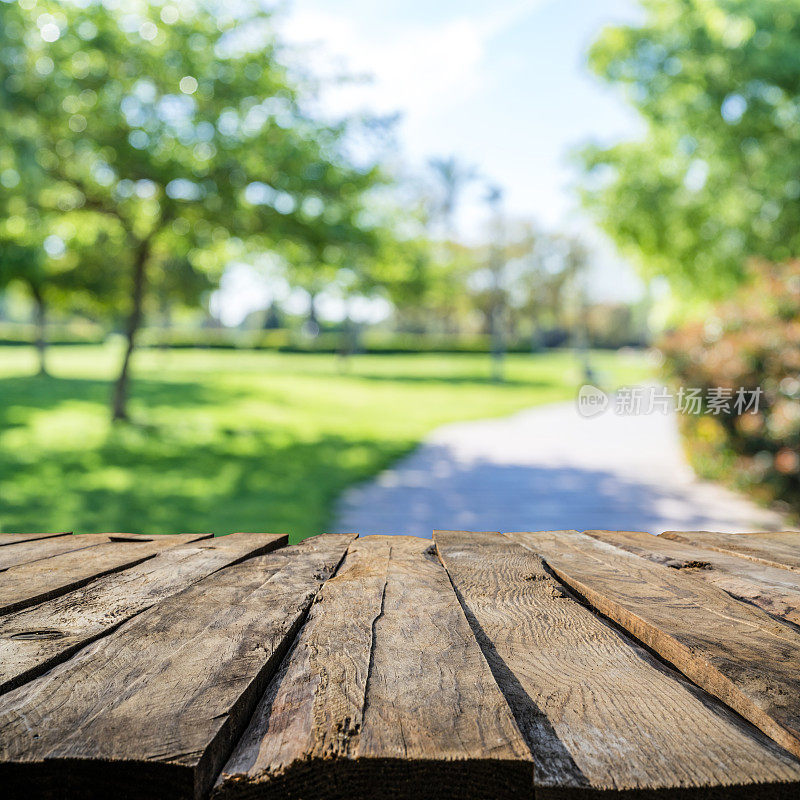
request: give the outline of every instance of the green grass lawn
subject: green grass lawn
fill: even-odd
[[[0,348],[0,530],[6,532],[68,530],[79,532],[121,531],[146,533],[260,531],[291,532],[293,542],[327,528],[335,499],[347,485],[369,478],[410,449],[430,430],[447,422],[508,414],[528,406],[573,398],[581,376],[574,355],[564,352],[507,358],[507,382],[501,386],[490,382],[488,357],[467,355],[356,356],[343,368],[335,356],[228,351],[146,351],[136,354],[131,412],[134,424],[111,425],[108,410],[109,386],[120,356],[115,346],[53,348],[49,359],[53,377],[36,377],[34,354],[29,348]],[[592,366],[606,377],[606,385],[637,382],[648,374],[643,356],[597,353]]]

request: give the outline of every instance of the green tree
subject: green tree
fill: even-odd
[[[62,213],[42,205],[34,205],[29,202],[31,196],[39,198],[40,194],[34,190],[35,175],[20,174],[16,164],[0,170],[5,190],[0,195],[0,288],[16,281],[24,286],[33,302],[36,327],[36,343],[40,374],[46,374],[46,323],[51,309],[97,312],[99,305],[95,298],[108,295],[113,289],[106,270],[98,268],[98,254],[102,251],[108,253],[113,239],[103,222],[90,214],[75,212]],[[23,186],[24,191],[13,191]]]
[[[66,213],[81,210],[110,220],[123,237],[124,247],[112,249],[104,269],[113,277],[110,298],[116,308],[120,287],[124,287],[126,349],[112,399],[113,418],[126,419],[131,358],[153,280],[162,291],[182,291],[195,286],[198,272],[214,278],[233,255],[272,248],[289,239],[317,248],[362,237],[359,221],[363,195],[378,179],[373,164],[355,166],[345,150],[350,126],[348,122],[322,123],[308,111],[309,89],[282,64],[268,15],[257,2],[230,7],[218,2],[158,6],[143,2],[74,5],[43,0],[26,10],[15,6],[11,53],[4,56],[4,118],[24,152],[30,152],[47,190],[30,199],[31,206],[51,204]],[[166,279],[177,265],[189,281]]]
[[[0,240],[0,288],[4,288],[9,283],[16,279],[25,284],[35,305],[36,335],[36,347],[38,355],[39,375],[48,375],[46,364],[46,338],[45,273],[44,265],[46,261],[43,250],[39,247],[22,243],[4,235]]]
[[[613,240],[640,264],[647,276],[666,275],[679,295],[715,296],[728,293],[745,278],[748,257],[758,256],[778,262],[800,253],[800,82],[800,0],[643,0],[644,20],[641,25],[606,28],[591,49],[590,64],[609,83],[622,86],[647,125],[643,138],[608,148],[590,147],[582,153],[588,173],[583,196]]]
[[[582,316],[584,301],[582,287],[588,263],[588,254],[582,242],[573,236],[541,231],[530,223],[523,222],[511,232],[508,245],[507,264],[502,280],[511,323],[518,339],[526,334],[530,337],[531,349],[535,351],[542,346],[542,335],[545,328],[572,330],[574,339],[579,343],[583,321]]]
[[[22,103],[14,103],[15,90],[18,86],[17,71],[21,63],[22,40],[25,32],[26,17],[18,3],[0,2],[0,130],[4,131],[0,143],[0,288],[16,281],[25,286],[34,304],[37,333],[36,339],[40,374],[47,374],[45,354],[47,307],[53,284],[59,283],[63,289],[68,283],[69,267],[63,264],[63,243],[52,231],[55,207],[49,209],[39,202],[47,187],[36,159],[36,144],[33,135],[36,98],[27,96]]]

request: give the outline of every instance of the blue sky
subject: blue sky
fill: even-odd
[[[536,220],[547,227],[581,231],[598,253],[592,280],[592,292],[599,299],[636,297],[640,288],[630,269],[598,240],[590,220],[580,213],[573,187],[578,175],[569,158],[570,152],[587,141],[611,142],[638,135],[641,125],[618,92],[602,84],[587,70],[586,48],[605,24],[635,21],[639,15],[637,0],[286,0],[279,25],[290,41],[302,48],[302,57],[320,75],[344,72],[374,76],[371,82],[328,91],[326,103],[342,113],[359,109],[403,115],[396,131],[403,161],[412,169],[421,169],[430,157],[455,155],[504,189],[506,212],[516,217]],[[483,186],[475,185],[463,205],[459,226],[466,236],[484,222]]]
[[[585,65],[586,48],[604,24],[636,20],[636,0],[374,0],[292,0],[285,29],[294,41],[314,43],[315,66],[325,70],[325,52],[355,72],[375,75],[373,85],[339,91],[333,101],[349,108],[362,106],[380,111],[400,111],[403,116],[397,134],[409,161],[422,164],[431,155],[457,155],[505,188],[509,211],[554,225],[562,222],[574,204],[574,195],[568,188],[575,175],[566,158],[572,148],[588,140],[612,141],[637,134],[638,122],[617,92],[595,80]]]

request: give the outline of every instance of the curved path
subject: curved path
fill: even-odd
[[[433,529],[493,530],[497,531],[584,529],[641,530],[656,533],[671,529],[728,531],[777,530],[786,527],[779,515],[721,487],[695,478],[682,453],[673,415],[621,416],[609,413],[588,420],[580,416],[572,402],[530,409],[506,418],[454,424],[435,430],[416,451],[370,482],[348,490],[339,505],[335,530],[375,534],[407,534],[430,537]]]

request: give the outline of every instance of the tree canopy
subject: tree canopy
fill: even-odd
[[[169,294],[192,295],[234,255],[297,243],[314,253],[356,253],[374,247],[372,231],[363,221],[364,195],[381,180],[375,163],[355,163],[346,146],[351,120],[323,120],[311,111],[312,88],[283,64],[268,13],[257,3],[182,2],[162,5],[132,0],[77,3],[24,0],[19,3],[0,3],[2,46],[0,121],[6,137],[0,145],[0,167],[6,200],[16,211],[4,221],[0,241],[38,253],[37,258],[7,260],[41,272],[43,263],[71,264],[80,253],[80,279],[91,284],[114,311],[127,310],[127,351],[115,395],[114,416],[125,417],[128,363],[145,306],[154,284],[162,301]],[[39,251],[50,241],[49,262]]]
[[[800,253],[800,43],[800,0],[644,0],[642,25],[606,28],[590,50],[590,66],[608,82],[624,87],[629,100],[641,114],[646,126],[643,138],[609,147],[591,146],[581,156],[588,172],[584,187],[584,200],[621,249],[640,264],[645,274],[667,276],[679,295],[717,296],[728,293],[745,278],[747,259],[755,256],[778,262]]]

